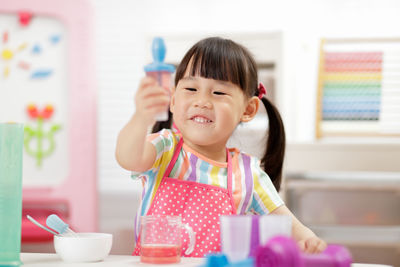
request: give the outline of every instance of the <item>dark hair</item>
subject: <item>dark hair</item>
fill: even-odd
[[[217,37],[213,37],[204,39],[195,44],[186,54],[177,68],[175,78],[175,87],[183,77],[187,69],[190,68],[190,75],[218,80],[227,81],[239,86],[247,97],[258,96],[258,79],[256,63],[249,51],[244,47],[230,40]],[[276,107],[266,98],[262,98],[261,100],[265,107],[268,115],[269,125],[267,134],[268,136],[265,153],[261,160],[261,165],[266,173],[269,175],[277,191],[279,191],[282,178],[282,170],[285,148],[285,132],[283,123],[280,115]],[[157,122],[152,130],[153,133],[165,128],[171,128],[172,118],[172,114],[169,112],[169,120],[164,122]]]

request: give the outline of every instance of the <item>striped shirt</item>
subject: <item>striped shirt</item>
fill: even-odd
[[[236,208],[237,214],[268,214],[284,203],[280,197],[268,175],[260,168],[260,162],[257,158],[241,152],[235,148],[229,148],[232,158],[232,182],[234,203]],[[148,135],[147,140],[155,146],[157,154],[156,159],[150,170],[142,173],[132,173],[132,179],[142,179],[143,189],[141,201],[137,215],[137,220],[148,211],[168,165],[172,158],[173,154],[181,135],[168,129],[164,129],[157,133]],[[176,162],[169,176],[180,180],[193,181],[200,183],[227,188],[227,163],[214,161],[205,157],[184,144]],[[136,227],[140,224],[136,221]]]

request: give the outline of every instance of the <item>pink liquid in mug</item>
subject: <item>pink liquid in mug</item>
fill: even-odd
[[[140,261],[144,263],[163,264],[172,263],[176,263],[180,262],[181,252],[181,245],[153,244],[149,245],[142,245],[141,250]]]

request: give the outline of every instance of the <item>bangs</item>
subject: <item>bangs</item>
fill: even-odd
[[[175,80],[176,84],[184,75],[187,70],[190,76],[198,76],[211,79],[230,82],[242,88],[242,90],[247,91],[248,84],[246,80],[248,76],[249,63],[246,56],[243,52],[243,49],[233,42],[229,40],[225,40],[220,38],[210,38],[201,41],[189,50],[183,59],[177,70]]]
[[[244,84],[238,79],[245,73],[243,69],[242,64],[238,64],[240,61],[230,55],[224,54],[225,50],[219,51],[215,51],[217,49],[207,48],[202,51],[197,51],[193,54],[190,63],[189,61],[188,71],[191,76],[199,76],[204,78],[208,78],[223,81],[228,81],[234,84],[239,86],[240,88],[244,88]]]

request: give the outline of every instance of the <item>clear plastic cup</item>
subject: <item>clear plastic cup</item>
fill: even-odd
[[[230,216],[221,216],[220,220],[221,222],[221,234],[222,252],[227,255],[228,259],[232,262],[240,261],[245,259],[248,257],[250,250],[251,228],[252,224],[252,216],[228,215]]]
[[[195,243],[195,234],[189,225],[182,223],[181,217],[177,216],[170,216],[154,215],[152,216],[142,216],[141,220],[140,243],[141,247],[140,254],[140,261],[146,263],[154,263],[158,264],[175,263],[180,262],[182,247],[182,229],[186,230],[189,235],[189,244],[188,249],[184,252],[187,256],[193,251]]]
[[[269,239],[275,236],[280,235],[291,237],[292,229],[292,218],[288,215],[278,215],[272,214],[270,215],[260,216],[259,221],[260,244],[265,245]]]

